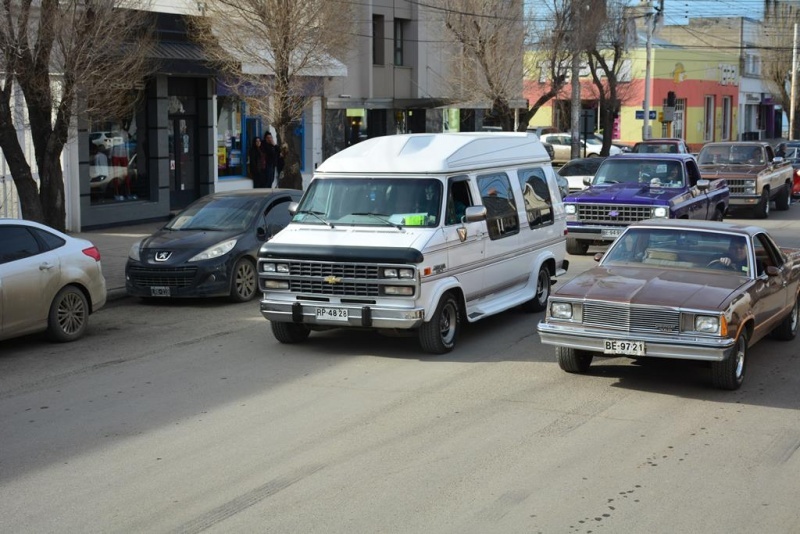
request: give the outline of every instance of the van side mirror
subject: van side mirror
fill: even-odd
[[[296,214],[299,203],[295,201],[289,203],[288,208],[289,213],[293,216]]]
[[[487,210],[485,206],[471,206],[466,208],[464,217],[462,221],[471,222],[476,222],[486,220],[487,214]]]

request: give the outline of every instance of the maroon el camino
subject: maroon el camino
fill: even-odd
[[[780,340],[793,340],[797,334],[800,282],[800,250],[779,247],[763,228],[718,222],[678,220],[649,220],[631,224],[610,247],[597,266],[572,279],[551,294],[545,319],[538,326],[541,342],[556,346],[556,356],[561,369],[573,373],[586,373],[595,355],[686,359],[711,362],[713,384],[718,388],[734,390],[741,386],[745,375],[747,349],[769,334]]]

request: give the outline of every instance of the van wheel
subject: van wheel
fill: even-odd
[[[754,214],[756,218],[760,219],[764,219],[768,218],[770,210],[770,202],[769,191],[767,188],[763,188],[760,200],[754,209]]]
[[[734,345],[734,350],[726,360],[718,362],[712,362],[711,366],[712,376],[712,382],[715,387],[727,390],[735,390],[739,388],[743,382],[746,368],[747,338],[743,331],[737,338]]]
[[[309,337],[310,329],[305,325],[293,323],[275,322],[270,322],[273,335],[280,343],[289,344],[299,343],[304,341]]]
[[[231,274],[231,279],[230,300],[237,302],[244,302],[252,300],[257,292],[257,282],[256,269],[253,261],[247,258],[241,258],[236,263]]]
[[[576,255],[584,255],[587,253],[589,246],[589,242],[585,240],[579,240],[575,238],[567,238],[566,243],[566,249],[569,254]]]
[[[587,351],[575,349],[570,347],[556,346],[555,350],[558,363],[560,368],[566,372],[582,374],[587,372],[593,359],[593,355]]]
[[[76,340],[83,336],[88,324],[89,308],[86,297],[81,290],[73,286],[67,286],[62,288],[52,301],[48,317],[47,337],[53,341],[62,342],[68,342]]]
[[[775,203],[776,210],[781,211],[785,211],[790,208],[791,200],[791,195],[790,188],[789,184],[785,184],[782,188],[780,193],[776,196]]]
[[[551,290],[551,276],[549,270],[546,266],[542,266],[539,271],[537,278],[536,295],[531,299],[523,304],[523,310],[527,312],[540,312],[545,310]]]
[[[440,301],[430,321],[423,323],[419,330],[419,340],[424,352],[434,354],[443,354],[449,352],[454,348],[460,325],[460,315],[458,303],[452,293],[446,293]]]

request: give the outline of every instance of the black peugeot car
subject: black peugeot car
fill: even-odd
[[[256,268],[256,258],[260,246],[288,224],[291,218],[288,208],[290,202],[299,201],[303,191],[283,189],[255,189],[211,194],[195,201],[155,233],[132,246],[126,265],[126,290],[129,295],[146,298],[205,297],[226,296],[236,302],[247,302],[256,296],[258,288]]]

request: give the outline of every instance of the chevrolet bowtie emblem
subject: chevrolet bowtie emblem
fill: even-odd
[[[334,276],[327,276],[324,280],[326,283],[332,285],[341,283],[342,279],[342,278]]]

